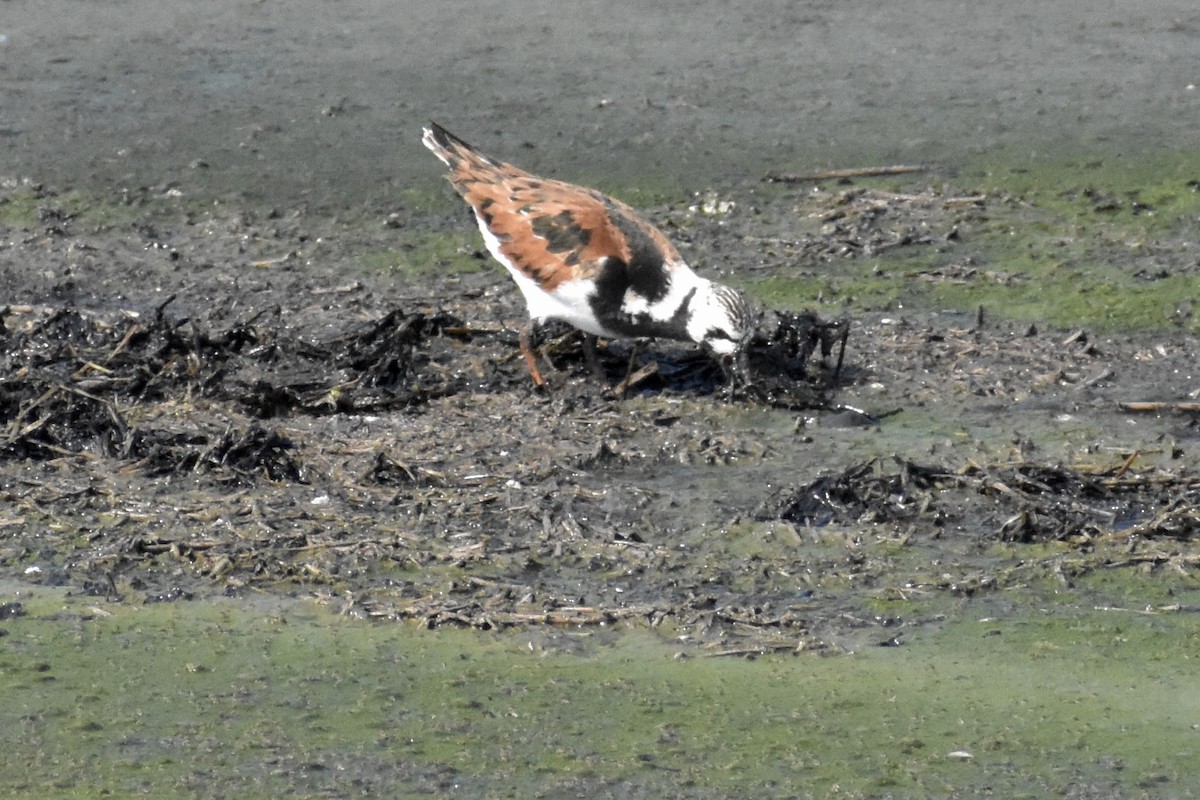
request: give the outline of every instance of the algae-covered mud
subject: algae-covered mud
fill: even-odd
[[[1199,707],[1193,669],[1178,654],[1197,651],[1197,618],[1189,613],[1092,607],[1075,592],[1063,592],[1054,608],[1029,603],[1027,592],[1012,591],[996,615],[960,618],[920,646],[866,649],[840,658],[670,659],[653,637],[601,628],[568,629],[548,639],[531,629],[519,636],[363,624],[306,604],[244,598],[206,603],[117,603],[42,589],[22,592],[21,615],[6,610],[0,666],[5,695],[0,734],[9,768],[0,779],[8,797],[223,796],[724,797],[734,795],[818,797],[963,796],[1048,797],[1196,796],[1192,770]]]
[[[549,392],[534,391],[514,346],[520,301],[487,261],[449,199],[432,196],[342,219],[284,209],[262,214],[150,190],[131,203],[47,186],[13,186],[0,207],[7,233],[3,267],[16,289],[3,314],[3,565],[7,573],[4,673],[12,747],[36,768],[4,776],[12,792],[193,791],[206,783],[243,796],[354,790],[514,795],[722,796],[738,787],[869,796],[891,793],[1123,796],[1152,789],[1189,797],[1197,715],[1185,677],[1197,653],[1196,325],[1186,291],[1197,265],[1189,236],[1200,205],[1184,159],[1154,184],[1129,185],[1129,173],[1087,167],[1088,182],[1047,188],[987,167],[955,183],[751,184],[648,213],[698,254],[727,249],[722,274],[771,308],[851,321],[841,373],[813,364],[795,385],[813,388],[808,403],[727,391],[705,358],[670,343],[610,344],[602,360],[613,384],[641,364],[658,370],[620,395],[595,382],[570,332],[553,332],[546,349],[557,366]],[[204,767],[184,766],[178,752],[199,750]],[[1056,306],[1028,286],[1064,296]]]
[[[462,26],[452,3],[409,12],[400,26],[384,3],[300,4],[307,21],[271,3],[220,5],[201,15],[138,2],[72,9],[24,4],[0,41],[5,81],[23,101],[0,106],[0,325],[0,689],[1,785],[9,796],[490,796],[1107,797],[1196,795],[1200,431],[1200,176],[1190,55],[1199,22],[1189,5],[1129,9],[1010,3],[910,29],[891,12],[848,3],[765,16],[764,6],[722,3],[702,14],[648,9],[634,31],[600,19],[569,61],[527,57],[565,46],[553,8],[523,1],[522,25]],[[605,342],[597,382],[570,330],[548,330],[549,390],[534,391],[516,347],[523,305],[416,138],[433,115],[491,152],[543,173],[604,187],[660,225],[701,272],[743,289],[761,308],[755,386],[728,387],[710,360],[675,342]],[[791,355],[818,344],[803,370]],[[850,331],[839,370],[836,335]]]

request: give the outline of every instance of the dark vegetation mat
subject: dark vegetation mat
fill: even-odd
[[[359,329],[319,343],[291,336],[270,311],[256,313],[245,321],[214,331],[193,318],[171,318],[165,313],[169,299],[148,319],[105,319],[62,306],[13,330],[0,330],[0,424],[0,455],[9,458],[47,458],[84,451],[113,458],[136,461],[151,474],[220,466],[244,475],[260,469],[269,480],[300,480],[303,470],[288,454],[291,442],[256,423],[248,429],[200,437],[130,425],[121,408],[164,400],[229,403],[251,418],[263,421],[295,414],[379,413],[408,409],[467,390],[465,372],[454,367],[454,343],[478,334],[452,314],[395,311]],[[814,315],[779,314],[773,329],[759,334],[749,348],[752,380],[736,395],[786,407],[815,408],[827,406],[830,382],[808,379],[809,356],[818,348],[825,359],[837,343],[840,370],[849,323],[823,323]],[[703,354],[688,353],[670,362],[657,363],[638,384],[642,390],[678,387],[690,392],[713,393],[724,378]],[[566,367],[580,367],[580,338],[566,332],[546,347]],[[507,336],[499,336],[497,345],[511,347]]]
[[[896,455],[890,462],[875,458],[785,492],[758,509],[760,519],[779,519],[806,526],[886,523],[964,531],[1013,542],[1064,541],[1085,542],[1109,534],[1184,539],[1200,535],[1200,478],[1154,470],[1136,472],[1126,465],[1096,472],[1085,472],[1067,466],[1032,462],[986,467],[972,463],[962,467],[919,464]]]

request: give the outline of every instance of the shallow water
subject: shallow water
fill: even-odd
[[[1117,2],[1011,0],[996,4],[930,2],[895,6],[866,2],[787,4],[715,0],[650,6],[627,0],[566,16],[549,0],[521,0],[477,14],[448,3],[396,4],[382,0],[188,3],[132,0],[85,3],[15,1],[0,22],[6,101],[0,105],[0,174],[93,189],[174,183],[191,196],[244,194],[265,205],[317,204],[335,208],[439,183],[439,166],[418,144],[421,124],[433,117],[472,142],[540,172],[610,189],[645,183],[679,196],[783,170],[916,162],[956,169],[981,154],[1003,152],[1011,162],[1049,155],[1140,154],[1196,148],[1200,98],[1191,62],[1200,21],[1190,0],[1162,0],[1133,8]]]

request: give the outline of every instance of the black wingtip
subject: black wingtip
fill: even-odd
[[[474,148],[465,141],[451,133],[444,127],[435,121],[430,120],[428,130],[431,137],[435,143],[444,148],[462,148],[473,152]]]

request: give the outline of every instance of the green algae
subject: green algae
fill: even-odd
[[[954,196],[987,198],[982,209],[968,207],[959,214],[953,242],[934,242],[889,248],[876,254],[838,261],[835,269],[806,275],[777,274],[749,284],[749,293],[766,304],[789,308],[809,308],[815,303],[852,310],[952,310],[971,313],[982,307],[992,317],[1062,327],[1087,327],[1102,331],[1163,330],[1200,331],[1200,320],[1186,303],[1195,296],[1200,277],[1195,269],[1200,248],[1194,234],[1200,218],[1200,156],[1184,153],[1170,156],[1100,160],[1044,159],[1022,162],[994,155],[961,171],[955,178]],[[902,195],[904,185],[865,178],[854,185],[859,189],[877,189]],[[958,270],[952,280],[942,274],[946,269]]]
[[[32,186],[22,186],[0,194],[0,227],[28,230],[70,220],[81,225],[100,226],[111,226],[131,223],[144,216],[145,211],[136,200],[116,194],[107,197],[76,189],[60,192]]]
[[[76,597],[45,589],[19,592],[27,615],[5,621],[1,668],[5,762],[0,785],[7,796],[77,797],[182,794],[252,797],[344,793],[388,795],[561,796],[617,789],[630,796],[717,797],[732,794],[869,797],[883,794],[1030,797],[1084,791],[1121,797],[1149,786],[1183,797],[1195,787],[1200,696],[1193,685],[1200,644],[1200,617],[1188,610],[1149,613],[1095,605],[1096,585],[1059,593],[1038,585],[961,607],[957,621],[919,633],[907,647],[865,649],[852,655],[733,658],[674,657],[679,647],[650,631],[539,631],[507,635],[377,624],[334,616],[305,602],[228,600],[136,606]]]
[[[478,238],[473,229],[465,229],[461,231],[443,231],[421,230],[406,231],[397,236],[399,240],[398,246],[363,253],[358,258],[359,265],[365,270],[396,274],[403,278],[412,279],[451,274],[467,274],[493,268],[478,256]]]

